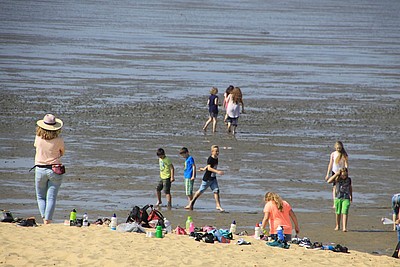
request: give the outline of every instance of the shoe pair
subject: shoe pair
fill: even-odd
[[[269,246],[278,247],[286,249],[287,249],[291,246],[285,241],[275,240],[271,242],[269,242],[265,243]]]
[[[20,221],[17,225],[17,226],[26,227],[36,227],[37,225],[34,217],[32,217],[30,218],[24,219]]]
[[[335,252],[349,253],[348,252],[348,248],[346,247],[344,247],[339,244],[337,244],[333,250]]]

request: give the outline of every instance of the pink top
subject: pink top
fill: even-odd
[[[265,204],[264,211],[263,209],[264,213],[269,213],[270,234],[277,234],[276,228],[279,226],[282,226],[285,234],[292,234],[292,224],[291,224],[289,212],[290,212],[292,208],[291,208],[290,204],[285,201],[283,201],[283,212],[279,211],[274,201],[270,201]]]
[[[226,92],[224,95],[224,100],[223,105],[225,109],[227,109],[229,101],[231,100],[232,95],[230,94],[226,95]]]
[[[59,137],[55,138],[51,140],[45,140],[38,136],[36,136],[34,146],[36,147],[35,164],[36,165],[44,165],[61,164],[61,156],[63,156],[65,151],[64,142],[63,138]]]

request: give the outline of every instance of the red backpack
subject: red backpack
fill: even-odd
[[[164,228],[165,228],[164,220],[164,216],[162,214],[159,210],[153,208],[153,205],[150,205],[151,210],[148,216],[148,220],[150,227],[151,227],[155,228],[157,225],[161,225],[163,229]],[[157,223],[153,223],[156,221],[157,221]]]

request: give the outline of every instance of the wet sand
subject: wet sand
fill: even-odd
[[[158,178],[156,149],[163,146],[176,167],[176,179],[172,191],[174,208],[170,211],[161,209],[174,226],[184,224],[186,216],[192,215],[197,225],[214,225],[227,228],[232,220],[238,221],[238,229],[252,233],[256,222],[262,219],[263,196],[266,191],[276,191],[291,203],[299,219],[302,237],[307,236],[314,241],[339,243],[355,250],[390,255],[396,240],[396,235],[391,228],[380,223],[380,218],[390,216],[390,195],[390,183],[394,183],[395,162],[397,148],[390,146],[393,142],[375,144],[370,140],[384,132],[397,132],[398,105],[393,101],[386,103],[381,101],[378,106],[357,107],[357,114],[348,113],[345,120],[358,122],[336,132],[337,125],[328,118],[337,115],[325,110],[326,103],[332,104],[332,99],[317,102],[277,100],[246,100],[247,112],[242,116],[236,137],[226,133],[224,125],[220,123],[216,134],[202,132],[201,127],[204,122],[204,108],[196,98],[187,98],[183,101],[155,101],[130,105],[101,105],[89,97],[81,96],[60,101],[60,108],[71,114],[65,121],[64,135],[67,146],[67,151],[64,162],[67,166],[67,173],[59,194],[55,220],[61,222],[68,217],[70,209],[77,208],[79,213],[88,212],[93,220],[104,216],[109,217],[115,211],[123,221],[132,205],[142,205],[155,202],[154,188]],[[26,102],[22,97],[4,96],[3,106],[10,110],[14,107],[24,111],[23,124],[12,132],[2,130],[3,140],[7,139],[7,163],[1,174],[3,207],[12,210],[15,216],[38,216],[34,194],[33,173],[28,173],[28,163],[19,161],[18,156],[32,162],[34,155],[33,138],[36,110],[41,110],[40,106],[32,101]],[[225,170],[226,174],[219,177],[222,205],[229,213],[221,214],[216,211],[211,193],[207,192],[197,201],[194,212],[183,209],[186,202],[183,189],[183,160],[177,155],[181,146],[188,146],[198,165],[205,165],[211,144],[218,144],[221,148],[219,168]],[[337,136],[344,137],[350,156],[350,171],[354,186],[354,201],[350,211],[348,234],[334,231],[334,214],[331,208],[331,187],[323,181],[331,148]],[[362,156],[362,146],[377,146],[374,159],[357,159],[357,151]],[[365,162],[389,166],[393,173],[388,170],[383,178],[380,173]],[[375,125],[373,134],[363,135],[371,123]],[[377,176],[382,184],[371,191]],[[82,103],[90,103],[93,107],[82,108]],[[398,137],[389,135],[393,141],[398,141]],[[20,136],[19,140],[11,139],[14,135]],[[11,127],[11,120],[3,122]],[[200,176],[194,187],[198,189]],[[347,99],[337,99],[343,104]],[[314,111],[307,115],[307,108]],[[160,122],[159,114],[165,114]],[[348,105],[356,103],[350,100]],[[297,110],[303,111],[297,116]]]

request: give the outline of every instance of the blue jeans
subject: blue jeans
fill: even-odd
[[[40,213],[42,218],[46,220],[52,220],[55,208],[57,195],[62,182],[62,175],[55,174],[51,169],[36,167],[35,170],[35,184],[37,200]]]
[[[400,224],[396,225],[396,226],[398,241],[400,241]]]

